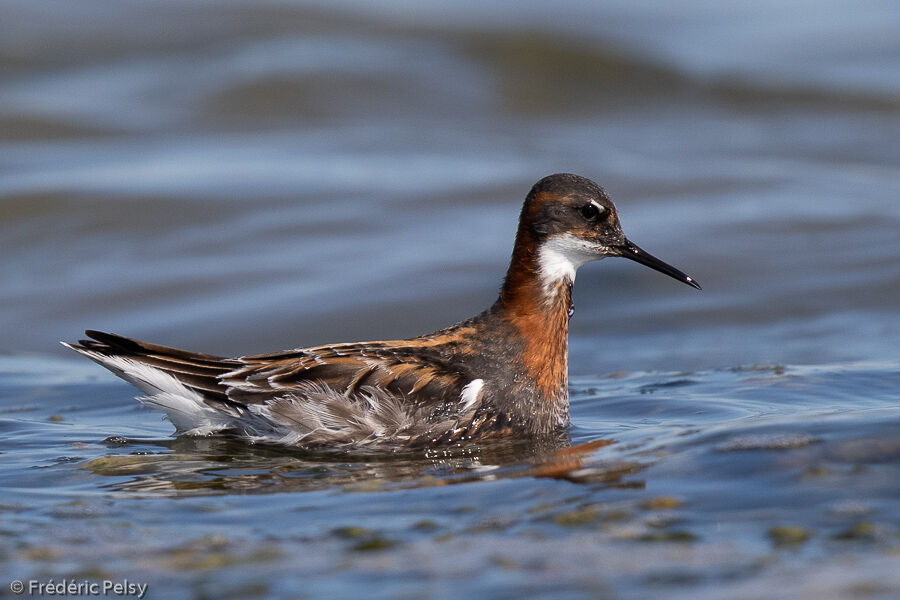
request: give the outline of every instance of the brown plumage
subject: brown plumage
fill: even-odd
[[[256,441],[269,441],[306,447],[355,447],[428,446],[514,434],[540,436],[568,425],[567,358],[568,321],[571,315],[571,290],[577,267],[585,262],[609,256],[625,256],[698,288],[694,279],[642,251],[623,236],[614,206],[604,190],[589,180],[565,173],[544,178],[532,188],[523,207],[510,266],[497,302],[486,311],[466,321],[428,335],[409,339],[336,344],[235,358],[224,358],[176,349],[95,331],[86,332],[91,339],[68,345],[137,386],[145,393],[142,402],[165,411],[179,433],[198,434],[229,432]]]

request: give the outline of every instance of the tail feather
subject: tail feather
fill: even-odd
[[[80,340],[77,344],[63,342],[64,345],[92,359],[121,376],[109,363],[109,359],[116,357],[124,358],[147,367],[158,369],[179,381],[184,386],[211,398],[227,402],[224,385],[219,382],[219,376],[232,370],[241,364],[236,361],[202,353],[196,353],[141,341],[109,333],[90,330],[84,332],[93,339]]]
[[[89,330],[85,333],[93,339],[80,340],[77,344],[62,342],[63,345],[89,358],[135,386],[145,394],[140,400],[147,405],[163,410],[180,433],[206,433],[227,428],[236,412],[241,414],[246,407],[227,398],[224,385],[219,382],[218,376],[233,370],[238,362],[210,355],[195,353],[144,342],[108,333]]]
[[[155,344],[118,335],[94,330],[86,330],[84,334],[94,339],[82,341],[116,350],[120,353],[155,354],[166,356],[172,359],[178,359],[197,364],[207,364],[211,366],[220,366],[224,361],[233,362],[218,356],[188,351],[176,348]]]

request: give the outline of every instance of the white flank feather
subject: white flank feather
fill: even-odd
[[[463,388],[460,395],[461,409],[460,413],[465,413],[478,402],[481,400],[481,393],[484,383],[483,379],[478,378],[473,380],[465,386]]]

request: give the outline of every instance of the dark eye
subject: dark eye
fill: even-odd
[[[590,203],[583,206],[580,210],[581,213],[584,218],[591,221],[596,220],[599,216],[601,211],[595,203]]]

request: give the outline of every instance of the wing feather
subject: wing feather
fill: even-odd
[[[352,395],[365,386],[381,389],[406,398],[415,404],[457,402],[462,389],[472,378],[458,368],[451,367],[439,354],[421,346],[417,340],[404,341],[386,341],[313,347],[271,354],[248,356],[238,359],[240,366],[220,376],[220,380],[226,387],[229,398],[250,403],[262,401],[280,391],[289,391],[310,384],[325,385],[346,395]],[[439,381],[441,385],[430,385]]]

